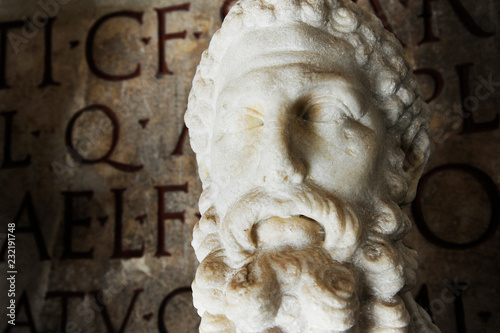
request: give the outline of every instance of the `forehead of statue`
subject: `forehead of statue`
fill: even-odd
[[[262,68],[281,67],[288,65],[302,65],[310,70],[320,73],[348,73],[359,78],[360,68],[355,62],[355,52],[352,46],[345,41],[317,28],[304,24],[295,24],[286,26],[267,27],[247,32],[235,40],[228,49],[221,62],[217,80],[217,93],[233,79],[248,73]]]

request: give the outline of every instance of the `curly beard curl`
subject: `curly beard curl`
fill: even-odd
[[[256,189],[237,202],[221,221],[214,207],[206,211],[194,230],[193,246],[200,263],[193,286],[194,304],[202,318],[199,332],[419,332],[410,327],[414,316],[410,317],[407,308],[415,308],[416,304],[407,292],[414,286],[417,266],[416,253],[400,241],[409,228],[409,219],[396,204],[379,201],[373,215],[360,222],[360,214],[350,205],[340,200],[327,197],[309,188],[302,186],[277,193],[268,193]],[[417,319],[426,322],[427,318],[419,312]]]

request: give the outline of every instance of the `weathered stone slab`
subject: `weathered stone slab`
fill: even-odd
[[[197,202],[201,191],[194,155],[183,135],[183,116],[192,79],[201,54],[221,22],[221,10],[232,1],[146,1],[0,0],[0,59],[5,55],[5,64],[0,60],[0,212],[2,245],[6,243],[7,224],[16,222],[16,303],[20,308],[15,327],[7,326],[7,253],[2,254],[0,291],[2,302],[0,329],[9,332],[57,332],[195,332],[199,321],[186,288],[192,283],[197,263],[190,245],[192,229],[198,218]],[[431,175],[421,189],[422,214],[432,233],[441,239],[460,244],[451,248],[422,232],[423,221],[420,217],[406,241],[420,252],[419,285],[420,303],[429,307],[443,332],[495,332],[500,325],[500,303],[498,299],[498,204],[500,132],[496,121],[500,99],[499,36],[500,10],[498,1],[447,0],[435,1],[358,0],[368,10],[375,8],[405,45],[426,97],[430,98],[434,151],[426,171],[452,163],[468,165]],[[467,289],[447,291],[455,282],[467,282]],[[42,20],[35,29],[26,28],[25,19]],[[469,133],[463,133],[463,108],[472,115],[464,119]],[[478,122],[493,122],[480,132]],[[111,151],[114,134],[117,146]]]

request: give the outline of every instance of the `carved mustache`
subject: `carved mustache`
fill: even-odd
[[[362,230],[360,222],[353,208],[348,204],[338,199],[328,197],[305,185],[301,185],[289,185],[274,192],[264,191],[258,188],[249,192],[234,204],[222,220],[220,227],[220,236],[228,257],[234,262],[244,264],[255,252],[258,246],[255,237],[255,227],[261,222],[272,217],[304,216],[315,221],[323,228],[325,235],[322,247],[329,252],[333,259],[343,262],[349,259],[356,248]]]

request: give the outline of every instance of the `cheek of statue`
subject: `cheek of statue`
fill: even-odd
[[[294,144],[298,149],[297,155],[307,163],[307,181],[317,185],[331,193],[335,193],[353,200],[359,200],[360,196],[359,189],[362,188],[371,190],[370,196],[376,194],[380,177],[379,172],[381,150],[383,146],[383,136],[384,130],[382,121],[372,114],[368,114],[361,121],[345,116],[331,123],[319,123],[309,124],[304,131],[298,125],[295,131]]]

